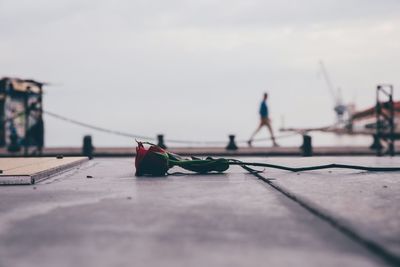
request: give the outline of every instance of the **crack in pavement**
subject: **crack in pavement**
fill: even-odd
[[[273,183],[273,180],[268,178],[263,177],[260,173],[244,165],[240,166],[249,172],[260,180],[267,184],[271,187],[296,203],[320,219],[327,223],[340,232],[354,241],[358,243],[364,247],[370,252],[381,259],[385,262],[390,266],[400,266],[400,257],[390,252],[379,244],[361,235],[346,225],[340,222],[335,218],[327,213],[322,211],[316,207],[299,198],[293,193],[286,189]]]

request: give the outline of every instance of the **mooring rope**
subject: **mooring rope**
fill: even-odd
[[[142,135],[124,132],[107,128],[102,127],[88,123],[83,122],[52,112],[47,110],[43,110],[43,113],[54,118],[73,124],[90,129],[118,136],[135,139],[148,140],[154,140],[157,138]],[[227,142],[227,140],[223,141],[201,141],[187,140],[169,139],[165,139],[165,142],[179,144],[186,144],[209,145],[225,145]],[[291,137],[299,134],[297,133],[291,133],[283,135],[277,136],[276,135],[275,139],[281,139]],[[254,142],[268,141],[273,139],[271,138],[261,138],[257,139],[254,139]],[[247,143],[249,140],[237,140],[236,143]]]

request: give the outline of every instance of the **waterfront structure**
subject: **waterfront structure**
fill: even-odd
[[[7,147],[10,152],[18,152],[24,146],[26,154],[30,146],[35,146],[40,153],[44,145],[44,127],[42,115],[42,104],[43,87],[44,83],[29,79],[24,79],[5,77],[0,80],[0,147]]]

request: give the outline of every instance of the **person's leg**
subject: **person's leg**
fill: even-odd
[[[271,125],[271,121],[269,119],[266,124],[267,127],[270,133],[273,144],[273,146],[278,146],[277,142],[276,142],[272,127]]]
[[[259,125],[255,131],[253,133],[248,141],[248,145],[251,146],[252,146],[252,142],[256,134],[261,130],[262,126],[264,126],[265,125],[263,120],[261,120]]]

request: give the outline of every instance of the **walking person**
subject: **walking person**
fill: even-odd
[[[260,118],[260,123],[258,127],[252,135],[248,142],[248,144],[251,148],[254,136],[260,131],[263,126],[267,127],[270,133],[274,148],[275,147],[279,146],[278,145],[275,139],[275,138],[271,124],[271,120],[269,118],[269,111],[267,103],[268,95],[267,93],[264,93],[264,96],[260,106],[259,112]]]

